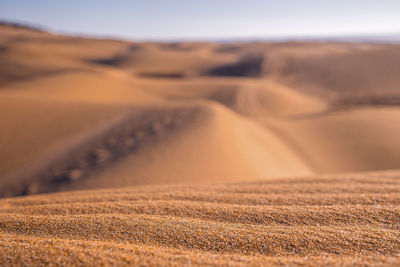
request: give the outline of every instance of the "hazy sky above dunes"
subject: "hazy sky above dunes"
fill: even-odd
[[[400,0],[249,0],[100,0],[70,0],[66,1],[44,0],[0,0],[0,19],[32,23],[48,27],[53,30],[71,33],[88,34],[146,39],[203,38],[219,38],[242,37],[246,38],[320,35],[339,35],[393,33],[400,32]]]

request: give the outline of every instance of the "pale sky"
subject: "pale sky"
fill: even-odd
[[[120,37],[132,39],[199,39],[208,38],[212,39],[235,38],[267,38],[295,36],[316,36],[400,33],[400,0],[248,0],[98,0],[71,0],[67,1],[47,0],[0,0],[0,20],[26,22],[44,26],[52,30],[67,33]]]

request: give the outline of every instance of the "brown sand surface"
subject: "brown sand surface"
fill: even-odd
[[[176,265],[270,265],[277,266],[296,265],[361,266],[369,265],[390,266],[399,265],[400,233],[398,223],[400,219],[400,191],[399,172],[384,172],[300,178],[271,179],[266,182],[240,183],[219,183],[196,185],[145,186],[132,188],[66,192],[5,199],[0,200],[0,263],[6,265],[14,264],[37,265],[51,264],[66,265],[124,265],[135,264]]]
[[[156,43],[73,37],[0,24],[0,197],[9,197],[0,200],[0,264],[44,265],[48,263],[72,265],[150,264],[163,265],[241,265],[397,265],[400,247],[398,229],[400,194],[397,171],[370,173],[369,171],[400,170],[400,45],[353,43],[284,42],[280,43],[252,42],[212,43],[202,42]]]

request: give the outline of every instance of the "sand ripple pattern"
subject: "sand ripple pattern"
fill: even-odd
[[[25,264],[44,265],[52,262],[58,265],[113,265],[145,264],[166,265],[274,265],[279,266],[288,264],[293,266],[305,264],[354,266],[376,264],[389,266],[400,264],[400,180],[397,172],[380,172],[361,175],[343,175],[315,178],[277,179],[266,182],[186,186],[150,186],[90,191],[80,191],[4,199],[0,201],[0,264]]]

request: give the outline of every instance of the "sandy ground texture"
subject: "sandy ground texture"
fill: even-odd
[[[399,219],[400,188],[398,183],[400,164],[400,46],[382,44],[295,42],[272,43],[256,42],[212,43],[201,42],[155,43],[86,38],[57,35],[43,31],[0,24],[0,265],[141,265],[303,265],[399,265],[400,242]]]
[[[355,174],[301,178],[272,179],[267,182],[239,183],[220,183],[197,186],[180,185],[131,187],[133,188],[66,192],[4,199],[0,200],[0,265],[80,265],[85,266],[142,264],[147,265],[169,265],[258,266],[262,265],[285,266],[317,265],[322,266],[395,266],[400,264],[400,185],[400,172],[381,172],[375,173]]]

